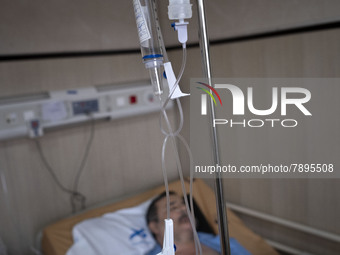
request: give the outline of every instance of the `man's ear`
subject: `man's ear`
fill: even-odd
[[[158,235],[160,230],[158,223],[159,222],[151,221],[148,226],[151,232],[152,233],[156,235]]]

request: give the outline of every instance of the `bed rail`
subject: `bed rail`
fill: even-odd
[[[255,210],[231,203],[227,202],[226,206],[232,210],[238,213],[257,218],[265,221],[283,226],[288,228],[306,233],[312,235],[331,241],[340,243],[340,235],[322,230],[308,226],[295,222],[278,217]],[[272,240],[266,239],[267,242],[273,247],[283,251],[298,255],[312,255],[314,254],[304,252],[284,244],[282,244]]]

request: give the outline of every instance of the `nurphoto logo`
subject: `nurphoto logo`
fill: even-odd
[[[282,127],[296,127],[299,122],[295,119],[286,119],[268,118],[277,111],[279,103],[280,101],[280,116],[287,116],[287,106],[290,105],[297,108],[304,116],[312,116],[311,112],[303,105],[310,101],[311,97],[311,93],[308,89],[299,87],[272,87],[271,94],[271,106],[266,109],[256,109],[254,105],[253,87],[247,87],[246,97],[242,90],[238,86],[231,84],[217,84],[213,87],[203,82],[197,82],[206,88],[196,87],[206,93],[201,94],[201,115],[207,115],[207,94],[210,96],[216,106],[217,104],[213,94],[218,98],[221,108],[223,106],[220,93],[224,93],[231,94],[232,98],[232,112],[233,116],[240,116],[245,115],[245,106],[249,111],[249,112],[257,116],[267,116],[267,118],[245,119],[241,121],[236,121],[232,119],[213,119],[213,126],[220,125],[227,125],[231,127],[237,126],[248,127],[262,127],[267,124],[274,128],[279,122]],[[231,107],[228,103],[224,107]],[[219,93],[216,91],[219,90],[220,94]]]

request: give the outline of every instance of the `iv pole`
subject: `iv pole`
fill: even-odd
[[[223,255],[230,255],[229,232],[228,233],[227,216],[226,207],[224,206],[223,189],[221,175],[219,172],[215,174],[215,187],[216,201],[217,213],[221,246],[221,251]],[[204,4],[204,0],[197,0],[198,15],[199,27],[199,43],[201,51],[202,60],[203,68],[203,72],[204,76],[208,79],[208,83],[212,86],[211,81],[211,70],[209,50],[209,41],[207,33],[206,19],[205,12]],[[212,127],[213,147],[214,165],[220,165],[220,157],[217,136],[217,132],[216,127]],[[215,117],[215,110],[214,105],[212,99],[210,99],[210,104],[211,118],[214,119]]]

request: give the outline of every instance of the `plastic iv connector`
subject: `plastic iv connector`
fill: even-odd
[[[151,81],[155,95],[160,95],[163,93],[162,76],[163,55],[157,32],[156,14],[154,10],[156,8],[153,0],[133,0],[134,9],[136,21],[140,43],[143,62],[145,66],[149,71]]]
[[[173,223],[172,219],[165,219],[165,226],[163,242],[163,247],[162,252],[161,252],[156,255],[173,255],[175,254],[175,250],[176,248],[174,244],[174,236],[173,227]]]

